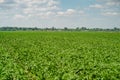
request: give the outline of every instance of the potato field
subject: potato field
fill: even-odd
[[[118,32],[95,32],[85,31],[81,32],[73,31],[74,32],[66,31],[11,31],[9,32],[5,31],[1,31],[0,34],[0,80],[120,80],[120,33]]]

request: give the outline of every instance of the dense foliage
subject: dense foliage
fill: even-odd
[[[66,28],[68,27],[61,28],[57,28],[53,27],[49,28],[44,28],[30,27],[32,28],[28,27],[0,27],[0,31],[120,31],[120,28],[115,27],[110,29],[105,28],[107,29],[99,28],[88,28],[84,27],[78,28],[80,27],[72,28]]]
[[[52,32],[48,31],[44,32],[36,32],[29,31],[24,32],[20,31],[19,32],[15,31],[17,32],[0,32],[0,80],[82,80],[91,80],[95,79],[102,80],[119,80],[120,78],[120,33],[114,32]]]

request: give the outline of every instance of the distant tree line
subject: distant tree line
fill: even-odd
[[[79,28],[81,27],[71,28],[66,27],[62,28],[63,29],[53,27],[49,28],[39,28],[35,27],[31,28],[25,27],[0,27],[0,31],[38,31],[36,30],[43,31],[120,31],[120,28],[115,27],[111,29],[95,28],[89,28],[83,27]]]

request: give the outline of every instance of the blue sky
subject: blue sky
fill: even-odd
[[[83,26],[89,28],[111,28],[116,27],[120,28],[120,0],[0,0],[0,26],[8,26],[27,27],[41,27],[39,28],[52,27],[62,28],[66,27],[70,28],[83,27]]]

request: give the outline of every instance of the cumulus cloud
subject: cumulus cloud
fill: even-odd
[[[21,19],[26,17],[20,14],[16,14],[14,17],[14,19]]]
[[[48,2],[48,6],[53,6],[57,4],[59,4],[59,2],[51,0]]]
[[[31,15],[30,13],[29,17],[36,17],[34,16],[39,17],[43,19],[50,18],[52,18],[50,17],[54,18],[52,17],[56,15],[56,13],[54,12],[49,11],[47,12],[43,12],[34,14],[33,16],[33,14]]]
[[[14,11],[19,10],[19,11],[15,13],[15,17],[16,19],[21,18],[26,17],[30,18],[28,17],[40,16],[40,18],[43,17],[58,16],[66,16],[79,15],[83,15],[84,13],[84,11],[73,9],[67,9],[63,11],[64,10],[60,9],[59,3],[60,4],[59,0],[0,0],[0,7],[4,12],[4,10],[8,10],[10,12],[11,12],[10,10],[13,9]],[[23,15],[20,15],[21,14]]]
[[[66,12],[66,14],[70,15],[75,13],[77,11],[73,9],[68,9]]]
[[[28,8],[31,9],[29,8],[34,9],[38,9],[38,10],[42,9],[51,10],[58,9],[57,4],[59,4],[59,2],[54,0],[0,0],[0,5],[1,9],[5,9],[3,10],[8,9],[8,7],[13,9],[14,8],[23,8],[24,9]]]
[[[92,5],[88,6],[91,8],[100,8],[98,9],[103,8],[104,8],[103,5],[97,4]]]
[[[105,12],[103,13],[102,14],[102,15],[107,16],[116,16],[120,14],[117,12]]]
[[[114,7],[120,7],[120,0],[98,0],[100,1],[97,0],[98,2],[102,2],[105,6],[109,7],[113,6]]]
[[[119,12],[120,8],[120,0],[104,0],[106,8],[104,9],[102,15],[107,16],[119,16],[120,10]],[[105,11],[105,12],[104,13],[104,11]]]
[[[59,10],[58,3],[59,5],[59,2],[54,0],[23,0],[23,2],[20,2],[20,0],[17,0],[18,5],[19,4],[23,4],[27,6],[24,8],[23,7],[23,11],[22,9],[23,14],[27,15],[31,15],[28,17],[33,16],[42,16],[43,17],[44,16],[53,15],[54,12],[58,10]]]
[[[110,1],[111,2],[107,2],[106,5],[111,6],[120,6],[120,2],[116,2]]]
[[[89,6],[90,9],[94,11],[95,10],[99,11],[99,13],[105,16],[118,16],[120,12],[120,0],[96,0],[97,2],[97,3],[90,5]]]
[[[84,15],[85,13],[85,12],[81,10],[82,11],[78,11],[79,14]]]
[[[80,11],[78,10],[72,9],[68,9],[65,11],[61,11],[57,12],[57,16],[72,16],[79,15],[77,16],[81,15],[85,15],[85,12],[81,10]]]
[[[76,13],[76,10],[72,9],[67,9],[66,11],[62,12],[63,11],[57,12],[58,16],[68,16],[72,15]]]
[[[0,3],[3,3],[4,1],[5,0],[0,0]]]
[[[0,8],[3,10],[7,10],[15,8],[17,5],[15,1],[16,0],[0,0]]]

